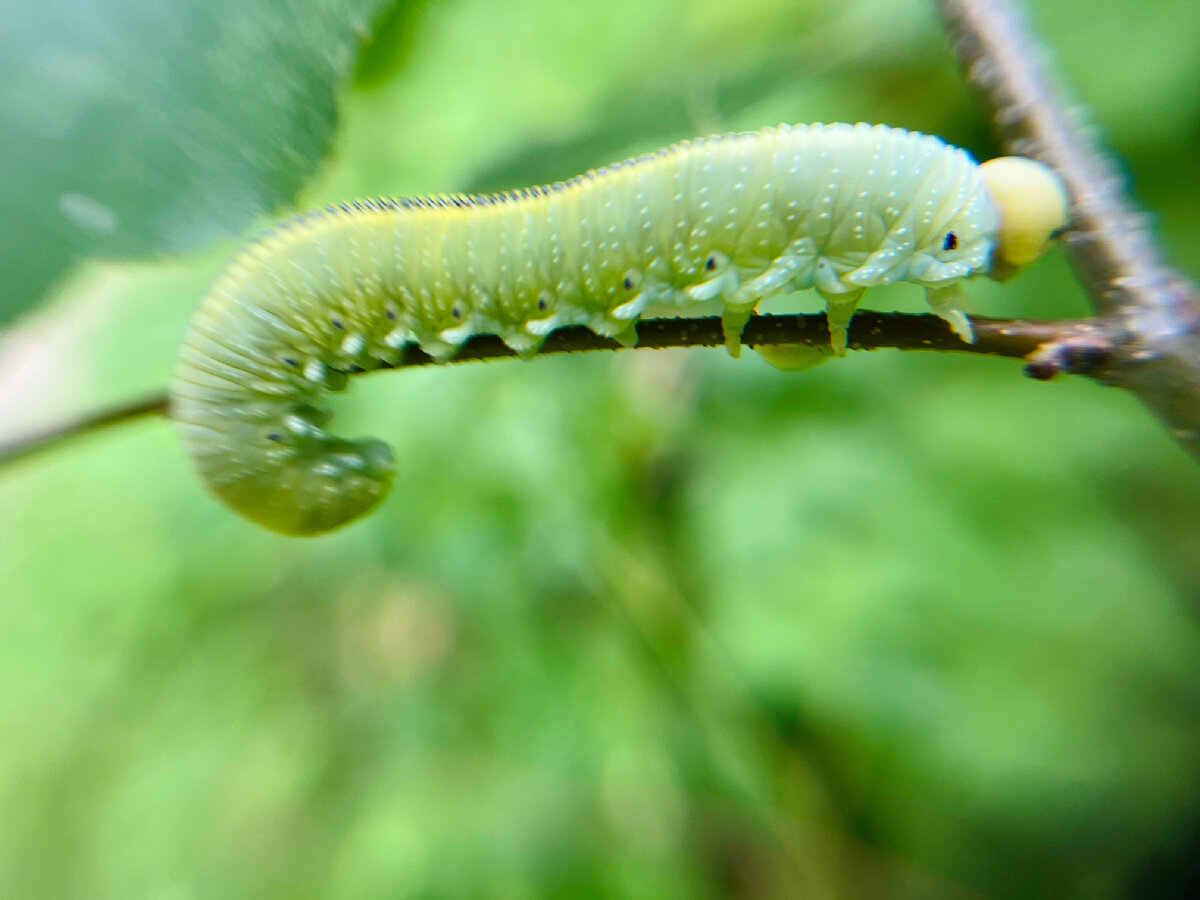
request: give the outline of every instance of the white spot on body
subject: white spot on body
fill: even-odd
[[[304,367],[304,375],[307,380],[314,383],[318,383],[323,380],[326,372],[326,366],[319,360],[314,358],[309,360]]]

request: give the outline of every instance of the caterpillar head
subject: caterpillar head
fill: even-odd
[[[1067,224],[1069,216],[1069,202],[1065,188],[1058,176],[1047,165],[1028,158],[1010,156],[989,160],[981,165],[982,178],[999,214],[999,221],[992,276],[1000,280],[1010,277],[1018,269],[1038,259],[1049,247],[1052,240]]]

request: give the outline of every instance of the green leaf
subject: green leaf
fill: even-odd
[[[0,323],[32,304],[74,261],[91,255],[130,256],[188,251],[222,235],[243,230],[256,217],[288,201],[307,180],[329,148],[337,116],[335,93],[350,75],[360,46],[389,0],[84,0],[67,4],[22,0],[5,4],[0,42],[0,137],[6,176],[0,191],[0,267],[6,282],[0,297]]]

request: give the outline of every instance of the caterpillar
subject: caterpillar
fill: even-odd
[[[973,275],[1004,277],[1040,256],[1067,219],[1066,195],[1055,174],[1039,163],[1011,156],[979,165],[964,151],[929,135],[883,126],[815,123],[697,139],[554,184],[494,195],[361,200],[302,215],[265,233],[232,261],[195,312],[183,342],[170,390],[169,410],[189,457],[207,488],[241,516],[286,535],[308,535],[332,530],[370,511],[386,495],[393,477],[392,451],[379,440],[350,441],[328,433],[324,392],[343,389],[348,375],[398,360],[411,344],[444,361],[473,334],[495,334],[522,356],[533,355],[551,330],[574,324],[629,342],[638,319],[653,312],[686,312],[702,303],[720,304],[727,348],[737,357],[740,332],[761,299],[814,287],[827,305],[832,352],[845,353],[846,329],[865,289],[902,280],[924,287],[929,304],[966,342],[973,339],[959,284]],[[806,364],[782,351],[769,357],[780,367]]]

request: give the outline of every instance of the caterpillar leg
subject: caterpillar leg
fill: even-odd
[[[958,283],[945,288],[927,288],[926,293],[928,303],[935,313],[949,324],[953,331],[966,343],[975,343],[975,338],[973,328],[962,307],[966,305],[967,298]]]
[[[818,293],[826,300],[828,326],[830,334],[830,345],[834,354],[838,356],[845,356],[847,349],[848,327],[866,289],[860,289],[845,293],[831,293],[818,289]]]
[[[785,292],[792,288],[796,276],[804,268],[804,260],[788,249],[764,273],[740,284],[735,295],[736,306],[754,305],[763,300]]]
[[[726,349],[733,359],[740,358],[742,345],[741,336],[744,329],[754,311],[754,307],[744,308],[730,307],[726,306],[722,313],[722,326]]]
[[[616,341],[624,347],[628,349],[636,348],[638,341],[638,336],[636,326],[636,321],[629,323],[625,328],[611,335],[612,339]]]
[[[612,339],[627,348],[636,347],[638,338],[636,329],[637,319],[616,318],[609,313],[603,312],[593,316],[587,327],[599,336]]]
[[[753,294],[747,297],[740,289],[740,277],[738,269],[724,253],[714,252],[706,260],[705,269],[713,275],[706,280],[684,288],[682,293],[697,304],[720,298],[723,304],[722,321],[725,346],[731,357],[739,359],[741,351],[741,334],[750,318],[760,297]]]

